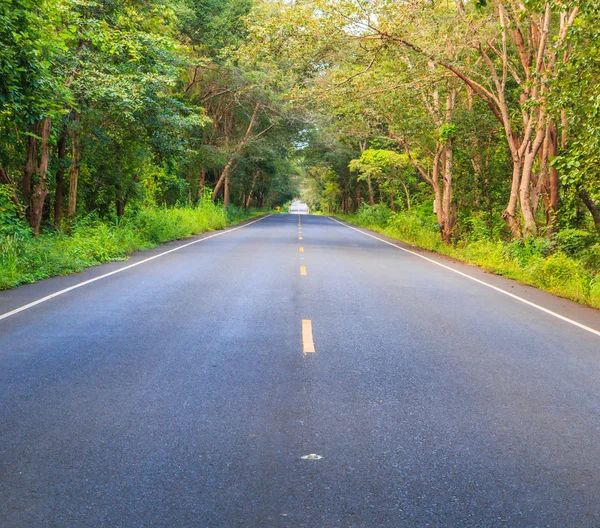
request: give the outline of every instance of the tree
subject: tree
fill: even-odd
[[[411,211],[409,186],[415,183],[414,173],[411,162],[406,154],[399,154],[393,150],[375,149],[367,149],[361,153],[361,157],[350,162],[350,169],[361,174],[360,179],[372,178],[383,182],[389,184],[391,189],[390,198],[390,208],[395,212],[395,183],[398,182],[403,188],[406,200],[406,210]]]

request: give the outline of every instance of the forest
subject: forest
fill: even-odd
[[[436,0],[127,0],[0,0],[0,289],[76,270],[171,240],[222,227],[274,209],[298,197],[318,211],[522,281],[600,309],[600,4],[590,1]]]

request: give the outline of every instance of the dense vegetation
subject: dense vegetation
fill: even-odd
[[[600,28],[600,6],[588,0],[437,2],[418,0],[304,0],[295,2],[263,0],[64,0],[58,1],[0,0],[0,220],[2,287],[80,267],[89,263],[122,256],[133,249],[198,232],[196,227],[126,243],[128,228],[135,234],[150,217],[156,230],[178,215],[210,214],[252,208],[271,208],[299,195],[315,210],[337,214],[419,244],[470,261],[595,306],[600,306]],[[63,245],[83,246],[91,238],[104,257],[85,257],[80,263],[41,265],[37,255],[63,252]]]

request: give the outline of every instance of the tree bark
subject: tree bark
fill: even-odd
[[[38,181],[34,184],[33,191],[31,195],[30,222],[34,235],[38,235],[40,231],[45,200],[49,192],[47,186],[46,176],[49,163],[49,140],[51,129],[51,118],[46,118],[42,120],[40,128],[41,138],[41,147],[40,160],[38,168]]]
[[[228,175],[225,179],[224,184],[224,189],[223,191],[224,195],[223,206],[226,210],[228,208],[230,200],[230,180]]]
[[[453,158],[453,141],[451,138],[447,140],[444,152],[443,161],[444,170],[443,175],[442,230],[442,239],[447,243],[451,241],[456,223],[456,208],[452,202],[453,195],[452,180]]]
[[[367,182],[369,199],[369,203],[372,207],[375,204],[374,197],[372,182],[370,177],[367,177]]]
[[[57,143],[57,162],[58,164],[56,176],[56,186],[54,198],[53,220],[56,227],[59,228],[63,212],[64,175],[64,160],[65,156],[68,131],[66,125],[64,125]]]
[[[33,176],[36,171],[38,156],[38,145],[39,125],[37,124],[32,126],[31,133],[27,138],[26,157],[26,162],[24,168],[22,187],[22,192],[26,209],[26,215],[29,219],[30,209],[30,202],[32,191],[32,186]]]
[[[71,131],[71,143],[72,155],[70,171],[69,197],[68,202],[68,219],[73,220],[76,214],[77,203],[78,181],[80,165],[80,153],[79,136],[75,126]],[[73,123],[77,124],[79,120],[79,114],[73,111]]]
[[[256,183],[258,177],[259,171],[255,171],[253,175],[253,178],[252,183],[245,202],[245,207],[247,208],[250,206],[252,198],[252,194],[254,190]]]

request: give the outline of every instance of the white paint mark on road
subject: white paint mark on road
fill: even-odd
[[[577,327],[600,337],[600,332],[594,329],[550,310],[507,291],[462,272],[415,252],[402,247],[376,236],[344,223],[334,218],[328,217],[332,220],[343,226],[380,241],[393,247],[432,263],[480,284],[512,298],[516,300]]]
[[[323,458],[322,456],[312,453],[314,454],[305,455],[301,457],[302,459],[307,460],[319,460]]]
[[[0,320],[2,320],[69,292],[92,283],[124,271],[190,246],[210,239],[219,236],[230,233],[248,226],[260,221],[272,215],[270,214],[240,226],[212,234],[208,236],[182,245],[172,249],[118,269],[91,279],[87,280],[44,297],[32,302],[0,315]]]
[[[312,329],[312,320],[302,320],[302,332],[303,352],[305,355],[310,353],[312,354],[316,353],[314,343]]]

